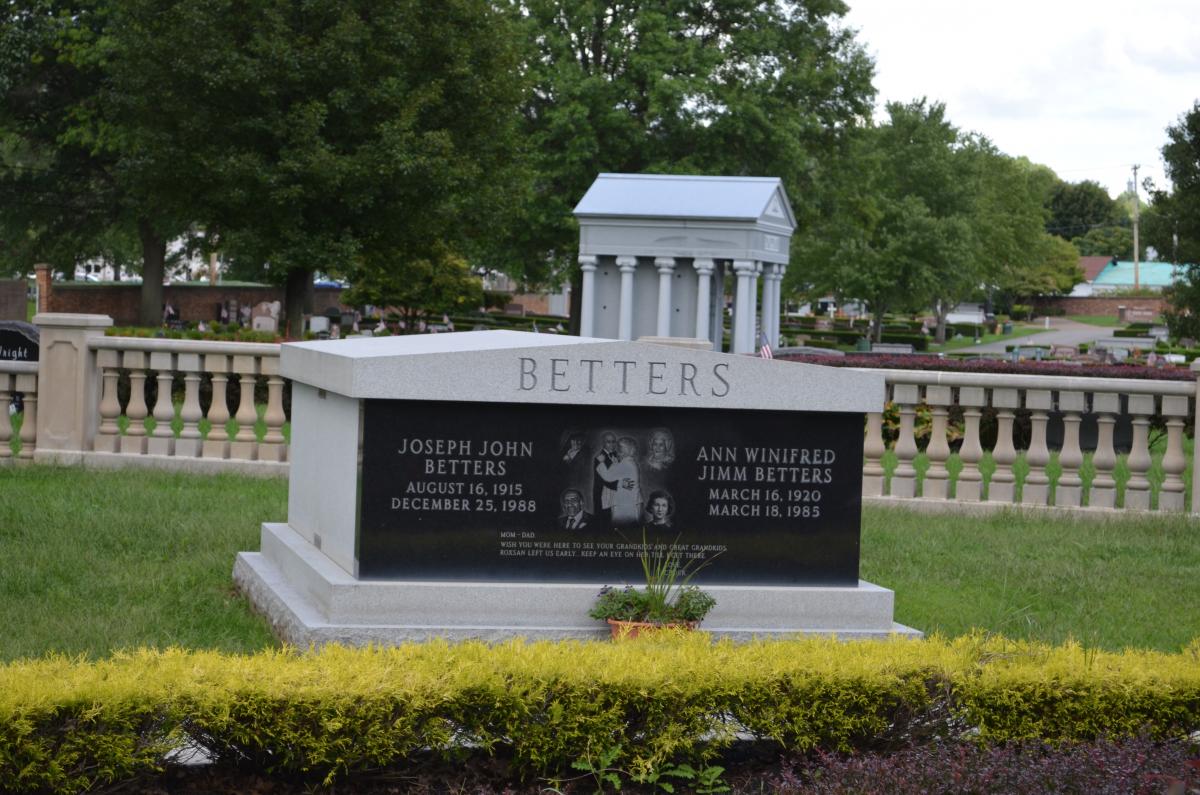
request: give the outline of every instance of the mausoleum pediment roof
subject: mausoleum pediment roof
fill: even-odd
[[[671,219],[682,221],[738,222],[769,225],[795,230],[796,222],[780,179],[773,177],[745,177],[601,173],[573,211],[580,220],[611,219]]]

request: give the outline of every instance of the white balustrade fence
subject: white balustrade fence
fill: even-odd
[[[869,413],[864,448],[863,496],[979,503],[1118,508],[1114,432],[1119,415],[1129,414],[1133,434],[1125,464],[1129,474],[1121,507],[1137,510],[1185,511],[1185,469],[1184,429],[1195,408],[1196,382],[897,370],[887,370],[888,398],[899,412],[899,425],[894,448],[896,463],[890,478],[890,489],[885,489],[883,414]],[[1150,426],[1157,420],[1165,426],[1166,443],[1161,462],[1162,480],[1157,490],[1157,504],[1152,500]],[[980,465],[985,455],[981,442],[981,418],[988,409],[995,412],[996,441],[990,454],[995,468],[985,490]],[[1019,490],[1014,467],[1019,458],[1013,434],[1018,412],[1027,413],[1031,432],[1023,460],[1029,469]],[[929,410],[928,467],[918,490],[916,422],[919,407]],[[963,434],[958,454],[962,466],[951,489],[949,419],[952,408],[962,413]],[[1046,431],[1053,415],[1062,417],[1062,442],[1056,458],[1061,472],[1052,490],[1048,467],[1052,460]],[[1089,415],[1096,421],[1097,441],[1089,463],[1092,475],[1087,489],[1084,483],[1085,455],[1080,443],[1080,424]]]
[[[28,460],[33,458],[36,440],[38,373],[38,365],[34,362],[0,362],[0,462],[9,461],[13,458],[14,415],[10,410],[17,396],[21,397],[22,413],[19,435],[20,448],[18,458]]]
[[[282,431],[286,420],[283,401],[285,381],[279,374],[279,344],[266,344],[109,337],[95,337],[89,340],[102,379],[97,409],[99,422],[92,446],[93,451],[131,456],[160,456],[172,458],[278,462],[287,461],[287,445]],[[259,419],[254,400],[256,383],[261,377],[266,383],[265,435],[259,440],[254,428]],[[184,383],[183,403],[178,413],[182,426],[177,436],[171,424],[177,418],[171,390],[177,375]],[[227,402],[231,382],[239,386],[240,395],[232,424]],[[201,381],[207,375],[211,380],[211,400],[205,412],[201,402]],[[128,378],[129,397],[123,413],[118,395],[122,375]],[[147,404],[147,381],[156,380],[154,405]],[[154,418],[153,431],[146,432],[146,417]],[[208,435],[202,439],[201,421],[207,419]],[[124,435],[120,432],[122,415],[126,418]]]
[[[1184,429],[1195,416],[1197,382],[896,370],[884,370],[889,398],[899,413],[894,450],[886,450],[883,413],[868,413],[864,446],[863,496],[926,506],[1005,505],[1110,508],[1175,512],[1188,510]],[[285,380],[279,375],[279,345],[103,336],[112,319],[102,316],[45,314],[34,319],[41,329],[41,360],[36,363],[0,363],[0,464],[13,462],[8,407],[15,392],[25,397],[19,457],[26,459],[123,465],[171,466],[200,471],[235,470],[268,474],[286,473]],[[989,454],[994,470],[985,484],[982,425],[985,415],[995,423],[996,440]],[[1113,433],[1119,422],[1131,424],[1128,455],[1120,461]],[[1149,445],[1152,425],[1166,436],[1161,462],[1155,466]],[[1095,423],[1095,450],[1086,456],[1079,433],[1084,422]],[[917,418],[928,412],[928,440],[922,460],[917,443]],[[258,381],[266,395],[261,437],[254,429],[260,418],[253,398]],[[182,383],[182,402],[177,411],[170,394],[177,381]],[[950,450],[960,420],[962,435],[957,457]],[[241,394],[231,412],[227,400],[235,383]],[[1061,429],[1061,441],[1051,450],[1050,426]],[[1016,426],[1028,429],[1028,444],[1018,443]],[[1200,513],[1199,496],[1193,490],[1191,512]],[[212,400],[202,403],[202,385],[207,381]],[[895,462],[889,477],[883,464],[894,454]],[[922,477],[917,475],[920,461],[928,462]]]

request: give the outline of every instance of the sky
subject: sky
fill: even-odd
[[[945,103],[948,117],[958,128],[984,134],[1002,151],[1047,165],[1066,181],[1096,180],[1115,197],[1127,187],[1134,164],[1139,164],[1138,185],[1149,175],[1160,187],[1165,184],[1161,156],[1167,129],[1200,98],[1200,0],[1003,0],[845,0],[851,9],[844,20],[875,61],[880,114],[885,101],[907,101],[922,97]]]

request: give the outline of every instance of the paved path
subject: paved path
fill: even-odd
[[[1110,339],[1113,328],[1090,325],[1060,317],[1050,319],[1050,330],[1030,335],[959,349],[962,352],[995,353],[1004,353],[1007,345],[1035,346],[1067,345],[1074,346],[1084,343],[1092,343],[1098,340]],[[1133,340],[1124,340],[1119,343],[1125,347],[1143,347]]]

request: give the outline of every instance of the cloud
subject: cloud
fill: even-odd
[[[921,96],[946,103],[950,119],[960,127],[987,135],[1004,151],[1045,163],[1069,180],[1096,179],[1114,193],[1124,190],[1130,164],[1138,163],[1161,183],[1160,150],[1166,139],[1164,130],[1200,96],[1200,19],[1193,0],[1093,0],[1085,4],[1022,0],[997,3],[978,0],[924,0],[918,4],[888,0],[851,0],[847,24],[859,30],[859,39],[876,58],[879,99],[904,101]]]

